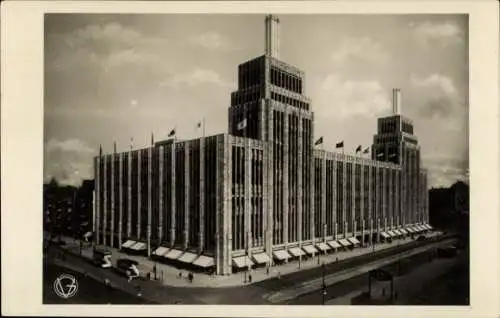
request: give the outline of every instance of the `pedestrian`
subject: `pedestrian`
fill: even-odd
[[[154,274],[154,278],[156,281],[157,277],[157,267],[155,262],[153,269]]]
[[[191,272],[189,272],[188,277],[189,282],[192,283],[193,280],[193,276]]]
[[[179,272],[178,277],[181,278],[182,278],[182,272]]]
[[[249,274],[249,283],[253,282],[252,281],[252,276],[253,275]]]
[[[266,269],[266,273],[269,277],[270,270],[268,266]]]
[[[281,275],[279,271],[278,271],[277,275],[278,273],[278,279],[281,279]]]
[[[339,260],[337,256],[336,259],[337,264]]]

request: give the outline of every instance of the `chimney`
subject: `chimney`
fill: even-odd
[[[393,101],[392,99],[393,107],[393,115],[400,115],[401,113],[401,90],[398,88],[394,88],[393,91]]]
[[[272,15],[267,15],[265,21],[265,55],[275,58],[279,59],[279,19]]]

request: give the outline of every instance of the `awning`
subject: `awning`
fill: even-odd
[[[385,238],[390,238],[391,236],[386,232],[381,232],[382,237]]]
[[[353,245],[357,245],[361,244],[359,240],[355,237],[351,237],[347,239],[349,240],[348,241],[352,243]]]
[[[336,241],[329,241],[326,243],[332,247],[332,248],[337,249],[335,248],[339,248],[342,246]]]
[[[339,242],[341,245],[346,247],[351,245],[351,243],[346,239],[340,239]]]
[[[429,229],[429,230],[433,230],[433,227],[431,225],[427,224],[427,225]]]
[[[415,228],[417,232],[421,232],[425,229],[422,229],[420,225],[416,225],[415,227],[414,225],[414,230]]]
[[[139,251],[139,250],[143,250],[147,249],[147,245],[144,243],[140,242],[136,242],[133,246],[130,247],[131,249]]]
[[[396,233],[391,230],[386,232],[392,237],[396,237],[398,235]]]
[[[186,252],[176,260],[187,264],[190,264],[194,262],[198,255],[190,252]]]
[[[251,259],[247,256],[246,255],[244,256],[236,257],[232,259],[232,262],[233,266],[240,268],[243,268],[252,266],[254,264]]]
[[[400,232],[400,231],[396,229],[392,231],[398,236],[402,236],[404,234]]]
[[[169,248],[161,246],[157,248],[153,253],[153,255],[162,256],[167,252],[169,251]]]
[[[408,233],[409,232],[404,229],[399,229],[399,230],[403,235],[407,235]]]
[[[270,259],[266,253],[255,253],[257,254],[252,254],[252,257],[254,261],[258,264],[265,264],[270,263]]]
[[[406,230],[406,231],[410,233],[414,233],[414,231],[411,227],[407,227]]]
[[[130,247],[136,243],[136,241],[131,240],[127,240],[126,242],[122,244],[122,248],[132,248]]]
[[[205,255],[200,255],[193,263],[193,265],[205,268],[211,267],[215,265],[213,257],[203,256]]]
[[[325,243],[323,242],[316,244],[316,246],[319,250],[323,251],[327,251],[331,249],[331,247]]]
[[[276,259],[281,260],[285,260],[291,257],[287,251],[283,250],[275,250],[277,251],[273,251],[273,255]]]
[[[300,248],[299,247],[296,247],[288,249],[288,251],[292,256],[297,257],[305,255],[304,251]]]
[[[183,252],[179,250],[173,249],[170,250],[170,251],[163,255],[165,257],[169,259],[174,260],[180,257]]]
[[[319,251],[312,245],[304,245],[306,246],[302,246],[302,247],[307,254],[311,254],[311,255],[316,253]]]

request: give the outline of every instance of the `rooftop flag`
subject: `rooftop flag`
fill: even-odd
[[[343,148],[344,146],[344,141],[343,141],[336,143],[336,148]]]
[[[244,119],[240,122],[237,125],[237,130],[241,130],[247,127],[247,120],[246,118]]]
[[[314,144],[315,146],[318,145],[319,145],[323,143],[323,136],[322,136],[317,140],[316,141]]]
[[[169,132],[168,137],[171,137],[175,135],[176,133],[175,129],[173,129]]]

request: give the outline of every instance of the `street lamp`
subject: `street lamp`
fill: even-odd
[[[327,292],[325,281],[325,273],[326,267],[324,263],[322,265],[322,305],[325,305],[325,299]]]

